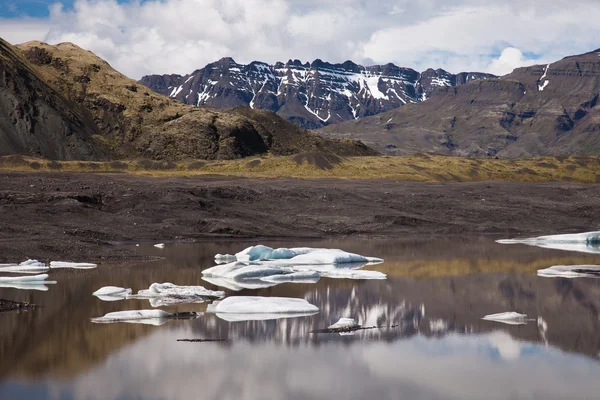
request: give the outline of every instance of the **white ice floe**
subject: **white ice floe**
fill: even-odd
[[[132,294],[132,289],[113,286],[107,286],[101,288],[91,294],[104,301],[112,301],[125,300],[126,296]]]
[[[274,275],[260,278],[262,281],[278,283],[285,283],[289,282],[294,283],[314,283],[318,282],[320,278],[320,274],[315,271],[299,271],[290,273]]]
[[[97,268],[97,264],[89,263],[82,263],[68,262],[56,261],[52,261],[50,264],[50,268],[53,269],[62,269],[60,268],[69,269],[92,269]]]
[[[202,274],[209,277],[221,277],[231,279],[247,279],[258,278],[280,274],[283,274],[287,272],[293,272],[289,269],[287,269],[276,266],[270,266],[263,263],[255,262],[244,262],[236,261],[230,263],[218,265],[214,267],[202,271]]]
[[[0,264],[0,273],[14,273],[37,274],[46,272],[50,269],[44,264],[36,260],[28,260],[19,264]]]
[[[207,307],[207,312],[217,313],[218,317],[223,319],[240,321],[245,320],[258,320],[284,318],[316,314],[320,309],[301,298],[264,297],[254,296],[237,296],[235,297],[228,297],[221,301],[215,301]]]
[[[10,283],[31,284],[41,285],[46,284],[55,284],[55,281],[45,281],[50,276],[47,274],[41,274],[37,275],[33,275],[12,277],[0,277],[0,283],[5,283],[12,284]]]
[[[370,262],[374,263],[383,262],[383,260],[378,258],[367,257],[337,249],[307,248],[282,248],[274,249],[270,247],[262,245],[249,247],[235,255],[237,260],[246,262],[253,261],[279,260],[279,265],[319,264],[335,264],[357,262]]]
[[[158,248],[162,248],[161,249],[165,247],[165,244],[163,243],[158,243],[160,244],[155,244],[154,247]]]
[[[527,324],[527,315],[514,312],[502,312],[504,313],[499,313],[487,315],[481,319],[491,321],[512,325],[522,325]]]
[[[183,304],[203,302],[208,300],[221,298],[225,296],[224,291],[215,291],[209,290],[201,286],[180,286],[169,283],[154,283],[147,289],[141,290],[135,295],[126,296],[130,299],[149,299],[152,306],[157,307],[174,304]]]
[[[252,279],[236,280],[227,278],[207,276],[205,275],[201,279],[213,285],[225,288],[233,291],[250,290],[254,290],[267,288],[278,285],[283,282],[274,282],[261,279]]]
[[[93,318],[90,320],[95,323],[102,323],[125,322],[149,320],[155,320],[155,322],[162,320],[181,317],[192,318],[199,314],[193,313],[184,313],[180,314],[174,313],[169,313],[162,310],[132,310],[128,311],[123,311],[107,313],[103,317]]]
[[[48,287],[44,283],[56,283],[54,282],[48,282],[44,281],[43,283],[31,282],[20,283],[18,282],[11,283],[5,282],[0,282],[0,288],[9,288],[21,290],[31,290],[44,291],[48,291]]]
[[[550,235],[531,238],[517,239],[508,239],[498,240],[497,243],[506,244],[523,244],[541,247],[543,248],[590,253],[600,253],[600,231],[591,231],[582,233],[570,234]]]
[[[329,326],[327,329],[334,330],[344,330],[355,329],[360,328],[360,325],[352,318],[340,318],[340,320],[334,324]]]
[[[577,278],[588,277],[596,278],[600,278],[600,265],[573,265],[569,266],[563,265],[557,265],[545,269],[541,269],[537,271],[537,275],[543,277]]]

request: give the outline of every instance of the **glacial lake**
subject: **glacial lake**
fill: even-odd
[[[32,311],[0,314],[0,399],[87,399],[91,400],[152,399],[178,400],[203,399],[600,399],[600,278],[539,278],[535,271],[555,265],[600,264],[600,255],[546,249],[523,245],[501,245],[486,237],[446,237],[385,240],[350,239],[321,241],[251,241],[169,244],[162,250],[145,243],[134,249],[142,254],[165,258],[118,267],[100,265],[96,270],[51,270],[50,278],[59,282],[43,291],[0,288],[0,298],[32,302],[42,307]],[[200,285],[212,290],[225,290],[228,295],[301,297],[320,308],[318,315],[265,321],[229,322],[209,313],[192,320],[170,320],[159,326],[126,323],[94,324],[89,320],[117,310],[153,309],[148,300],[128,300],[105,302],[91,295],[98,288],[111,285],[144,290],[153,282],[170,282],[180,285]],[[386,280],[321,279],[314,284],[288,283],[257,289],[230,290],[216,287],[202,280],[201,270],[214,266],[215,253],[234,253],[258,243],[276,247],[328,247],[386,259],[384,263],[367,268],[388,274]],[[343,317],[354,318],[364,325],[380,327],[342,335],[338,333],[314,333]],[[482,320],[483,315],[515,310],[532,318],[524,325],[512,325]],[[168,312],[205,311],[207,303],[164,307]],[[210,342],[183,342],[179,339],[214,339]]]

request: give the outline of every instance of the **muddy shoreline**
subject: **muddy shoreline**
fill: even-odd
[[[116,243],[128,243],[234,239],[238,240],[262,237],[293,238],[328,238],[337,236],[396,237],[412,235],[487,235],[520,236],[594,230],[600,213],[600,184],[493,182],[459,183],[428,183],[375,180],[350,180],[252,179],[215,176],[154,178],[124,174],[38,173],[1,172],[0,177],[0,262],[18,262],[32,257],[41,261],[60,260],[119,263],[137,258],[134,252]]]

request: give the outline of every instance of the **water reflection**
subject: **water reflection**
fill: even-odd
[[[314,283],[290,283],[258,288],[229,288],[226,295],[301,297],[320,308],[317,315],[278,320],[227,322],[210,313],[190,321],[173,320],[161,327],[126,324],[94,325],[88,319],[116,311],[149,308],[142,299],[105,303],[90,294],[98,288],[111,285],[142,289],[154,282],[172,282],[179,285],[204,285],[207,289],[221,290],[202,279],[201,270],[213,266],[216,253],[234,253],[252,243],[213,243],[190,245],[168,245],[164,250],[142,245],[138,251],[167,256],[165,260],[125,268],[101,266],[93,271],[58,271],[50,276],[59,283],[46,292],[0,289],[0,297],[40,304],[42,309],[21,313],[0,314],[0,398],[82,398],[97,399],[138,398],[316,398],[327,397],[366,398],[594,398],[600,388],[595,377],[600,373],[597,357],[600,350],[600,279],[547,279],[536,276],[536,269],[562,264],[600,264],[597,256],[518,245],[503,246],[486,239],[455,238],[434,240],[298,242],[266,242],[273,247],[305,246],[342,248],[347,251],[384,257],[386,262],[371,269],[387,273],[388,280],[352,280],[323,278]],[[357,332],[351,336],[311,332],[331,325],[343,317],[353,317],[362,325],[381,327]],[[517,310],[536,321],[514,327],[480,319],[484,315]],[[205,311],[206,303],[165,307],[168,312]],[[177,339],[228,339],[213,343],[184,343]]]

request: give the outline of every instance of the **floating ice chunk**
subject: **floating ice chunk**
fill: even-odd
[[[165,244],[163,243],[158,243],[160,244],[155,244],[154,247],[158,248],[162,248],[161,249],[165,247]]]
[[[290,248],[292,249],[283,248],[273,249],[270,247],[262,245],[257,246],[249,247],[235,255],[237,260],[246,262],[253,261],[280,260],[280,265],[317,264],[333,264],[357,262],[370,262],[377,263],[384,261],[378,258],[367,257],[337,249],[307,248]]]
[[[225,293],[221,291],[214,291],[206,289],[201,286],[178,286],[171,283],[154,283],[147,289],[138,291],[138,294],[129,296],[126,298],[149,299],[152,307],[157,307],[174,304],[179,304],[198,303],[213,299],[218,299],[224,297]]]
[[[63,268],[74,269],[92,269],[97,268],[97,264],[89,263],[78,263],[70,262],[52,261],[50,264],[50,268],[53,269]]]
[[[21,283],[16,282],[12,283],[6,283],[0,282],[0,288],[9,288],[21,290],[31,290],[44,291],[48,291],[48,287],[43,283],[57,283],[55,282],[49,282],[45,281],[42,283],[31,282]]]
[[[318,250],[316,251],[299,255],[290,260],[294,265],[311,264],[313,265],[318,264],[332,264],[355,263],[366,262],[364,263],[375,262],[380,262],[384,260],[373,258],[369,258],[340,250]]]
[[[511,325],[523,325],[527,323],[527,315],[514,312],[502,312],[504,313],[491,314],[485,316],[481,319],[503,323]]]
[[[574,265],[570,266],[560,265],[556,265],[558,266],[553,266],[546,269],[541,269],[537,271],[537,275],[543,277],[577,278],[586,277],[600,278],[600,265]]]
[[[552,249],[590,253],[600,253],[600,231],[592,231],[581,233],[543,236],[531,238],[517,239],[507,239],[499,240],[496,242],[503,244],[523,244]]]
[[[270,266],[264,263],[252,262],[243,262],[237,261],[231,263],[219,265],[202,271],[203,275],[211,277],[222,277],[230,279],[244,279],[257,278],[291,272],[291,270],[282,268],[275,266]]]
[[[215,257],[215,261],[217,264],[221,264],[234,262],[237,261],[236,256],[228,254],[217,254]]]
[[[124,322],[144,320],[156,320],[178,318],[196,318],[199,314],[194,312],[178,313],[169,313],[162,310],[132,310],[130,311],[123,311],[107,313],[103,317],[93,318],[90,320],[95,323],[103,323]]]
[[[299,271],[290,273],[274,275],[260,278],[262,281],[278,283],[284,283],[288,282],[299,283],[314,283],[318,282],[320,278],[320,274],[315,271]]]
[[[132,289],[113,286],[107,286],[99,289],[91,294],[104,301],[116,301],[125,299],[128,294],[129,296],[132,292]]]
[[[55,281],[45,281],[50,276],[47,274],[41,274],[37,275],[22,276],[14,277],[0,277],[0,283],[9,283],[7,284],[15,283],[38,284],[55,284]]]
[[[239,296],[235,297],[228,297],[221,301],[215,301],[207,307],[207,312],[223,314],[281,314],[283,315],[288,314],[305,313],[303,314],[317,313],[319,309],[305,300],[298,298],[266,297],[252,296]]]
[[[328,327],[327,329],[332,330],[347,330],[356,329],[360,328],[360,325],[352,318],[340,318],[340,320],[334,324]]]
[[[287,272],[291,272],[291,270],[277,267],[273,267],[258,265],[250,265],[238,269],[227,274],[224,277],[232,279],[248,279],[259,278],[283,274]]]
[[[40,262],[36,260],[28,260],[19,264],[0,264],[0,273],[14,273],[37,274],[42,273],[48,271],[49,269],[45,264]]]

